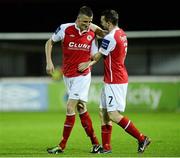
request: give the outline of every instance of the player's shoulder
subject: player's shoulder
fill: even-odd
[[[70,26],[75,26],[75,23],[65,23],[63,24],[62,25],[61,23],[60,28],[64,30],[67,28],[72,27]]]
[[[117,29],[114,29],[112,33],[111,33],[113,38],[117,40],[121,39],[118,37],[125,37],[126,39],[127,36],[124,30],[120,28],[115,28]]]
[[[75,25],[75,23],[62,23],[64,24],[60,24],[56,30],[55,33],[58,33],[59,31],[63,31],[70,27]]]
[[[74,26],[76,24],[74,23],[66,23],[59,25],[62,27],[67,27]]]
[[[105,40],[112,41],[114,38],[114,34],[110,32],[109,34],[108,32],[108,34],[104,36],[103,40]]]
[[[126,32],[121,28],[120,27],[118,31],[120,35],[126,36]]]

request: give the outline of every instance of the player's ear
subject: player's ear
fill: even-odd
[[[76,21],[78,21],[78,23],[80,18],[78,14]]]
[[[109,22],[107,22],[107,23],[109,27],[111,23]]]

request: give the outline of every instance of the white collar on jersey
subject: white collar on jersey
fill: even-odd
[[[89,32],[90,28],[87,29],[89,30],[85,30],[81,31],[75,22],[75,27],[78,31],[81,36],[83,33]]]

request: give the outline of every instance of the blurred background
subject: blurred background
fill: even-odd
[[[39,83],[46,85],[54,81],[48,78],[45,69],[46,66],[44,48],[46,40],[49,39],[58,26],[63,23],[74,22],[76,18],[79,8],[84,5],[90,6],[94,13],[94,18],[93,22],[100,25],[100,13],[105,9],[114,9],[118,11],[119,15],[119,26],[127,32],[129,43],[126,64],[130,77],[130,82],[153,82],[159,86],[159,82],[171,82],[170,87],[174,85],[176,89],[172,89],[173,93],[176,97],[176,101],[175,106],[179,107],[180,101],[179,96],[180,54],[180,15],[178,5],[174,1],[158,3],[155,1],[125,1],[113,0],[109,1],[89,0],[0,0],[0,13],[1,17],[0,30],[0,86],[1,104],[3,108],[10,104],[7,101],[19,98],[24,98],[24,94],[28,88],[39,90],[38,95],[36,96],[36,92],[32,91],[32,96],[43,98],[45,98],[42,94],[48,95],[49,89],[47,93]],[[58,42],[53,49],[53,60],[58,70],[61,65],[62,61],[62,54]],[[93,68],[92,76],[102,77],[103,73],[102,60]],[[21,83],[27,83],[27,81],[37,84],[32,86],[26,85],[25,90],[21,87],[11,87]],[[145,93],[149,95],[149,100],[152,100],[150,92],[145,87]],[[52,99],[42,101],[42,105]],[[134,97],[136,99],[140,98],[137,93]],[[7,95],[2,94],[7,90]],[[167,98],[169,89],[167,87]],[[146,98],[144,102],[148,102]],[[142,87],[142,84],[137,85]],[[130,101],[133,103],[136,101]],[[9,97],[12,99],[7,99]]]

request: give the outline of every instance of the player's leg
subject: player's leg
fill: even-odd
[[[68,139],[69,137],[75,122],[75,108],[78,102],[78,101],[73,99],[69,99],[67,103],[67,110],[66,119],[64,123],[64,126],[62,139],[60,143],[59,144],[59,145],[63,151],[65,147]]]
[[[67,109],[66,114],[66,118],[64,124],[62,140],[60,141],[59,146],[60,146],[62,150],[64,150],[68,139],[70,135],[75,122],[75,111],[79,98],[76,94],[76,87],[75,82],[76,78],[72,77],[73,78],[68,78],[64,76],[64,79],[63,77],[67,90],[68,94]]]
[[[102,146],[103,146],[102,149],[94,153],[111,153],[111,139],[112,127],[112,123],[109,118],[106,107],[106,99],[105,94],[106,96],[104,89],[104,87],[103,87],[101,92],[100,105],[100,112],[99,112],[101,123],[101,130]]]
[[[149,138],[140,132],[139,130],[134,124],[128,117],[125,117],[121,115],[121,120],[120,118],[119,122],[116,122],[118,125],[122,127],[125,131],[138,140],[138,152],[140,153],[144,152],[145,148],[149,145],[151,141],[150,138]]]
[[[108,114],[111,120],[116,123],[120,126],[128,133],[132,136],[137,139],[140,145],[138,146],[143,146],[143,145],[140,144],[148,144],[146,146],[150,143],[150,139],[147,140],[147,137],[142,134],[136,127],[132,121],[127,118],[129,117],[125,117],[118,112],[123,112],[125,111],[126,101],[127,88],[127,84],[121,84],[117,85],[109,85],[106,87],[107,93],[109,97],[109,102],[105,102],[109,105],[107,106]],[[145,147],[143,147],[142,149],[144,152]],[[141,149],[138,149],[138,151],[139,153]],[[143,143],[144,142],[146,143]]]
[[[101,146],[99,146],[99,142],[94,131],[94,130],[91,118],[87,110],[85,102],[81,101],[78,104],[77,110],[78,108],[79,115],[81,122],[82,125],[87,135],[90,139],[94,149],[97,150],[99,150],[97,149]]]
[[[127,118],[129,117],[125,117],[122,115],[118,113],[120,112],[116,111],[110,111],[112,112],[108,112],[110,119],[114,122],[120,126],[128,133],[135,138],[140,142],[144,141],[144,137],[145,138],[143,134],[139,132],[139,130],[137,129],[132,121]]]
[[[73,99],[69,99],[67,103],[67,109],[66,118],[64,124],[63,133],[62,138],[58,146],[51,148],[49,148],[47,149],[48,153],[53,154],[55,154],[63,152],[66,146],[68,139],[70,135],[75,122],[75,108],[78,102],[78,101]]]
[[[101,127],[101,133],[102,143],[103,149],[103,153],[111,153],[111,143],[112,127],[112,123],[108,115],[107,110],[108,109],[104,109],[104,108],[100,110]]]
[[[82,125],[87,135],[90,139],[93,146],[93,148],[99,148],[99,143],[94,131],[91,118],[88,112],[86,107],[86,103],[88,100],[88,96],[91,80],[91,73],[90,73],[85,76],[80,76],[76,77],[73,83],[73,85],[74,93],[77,95],[73,97],[77,97],[79,100],[78,107],[77,107],[79,114],[81,122]]]
[[[138,140],[139,144],[138,148],[138,152],[143,152],[146,147],[150,143],[150,139],[143,135],[135,126],[133,122],[128,119],[128,117],[125,117],[118,112],[124,112],[125,110],[126,104],[126,100],[127,90],[128,84],[107,84],[105,86],[106,102],[108,114],[110,119],[121,127],[129,134]],[[141,147],[144,146],[146,146],[145,147]]]
[[[125,111],[126,101],[127,88],[127,84],[106,84],[105,87],[106,101],[107,109],[110,120],[111,120],[116,123],[120,126],[128,133],[134,137],[140,142],[142,142],[144,139],[144,135],[139,132],[138,130],[130,120],[126,117],[125,117],[118,112],[123,112]]]
[[[113,112],[108,112],[109,116],[112,121],[116,123],[120,126],[129,134],[138,140],[138,152],[140,153],[144,152],[145,148],[149,145],[151,141],[148,137],[141,133],[131,120],[128,119],[128,117],[124,117],[123,115],[119,114],[118,110]]]
[[[63,132],[61,141],[60,141],[59,145],[53,148],[48,148],[48,153],[54,154],[58,153],[63,152],[64,148],[65,149],[67,141],[70,135],[75,122],[75,109],[78,102],[79,98],[75,95],[76,93],[74,89],[74,83],[73,85],[75,79],[73,78],[71,78],[63,77],[65,85],[66,85],[68,96],[67,107],[66,118],[64,124]]]

